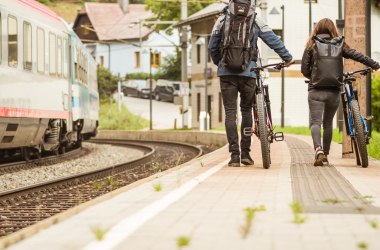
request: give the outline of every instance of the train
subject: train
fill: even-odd
[[[0,0],[0,145],[0,159],[12,155],[19,154],[27,160],[33,157],[40,157],[44,152],[63,153],[69,148],[79,146],[82,142],[96,136],[99,123],[99,95],[97,79],[97,64],[70,26],[54,12],[44,5],[34,0]]]

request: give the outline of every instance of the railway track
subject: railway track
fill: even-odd
[[[135,148],[144,151],[144,156],[134,160],[113,166],[109,166],[93,171],[66,177],[44,183],[36,184],[32,186],[11,190],[0,193],[0,237],[5,236],[34,224],[44,219],[49,217],[114,190],[132,183],[138,180],[167,169],[174,167],[201,155],[201,148],[185,144],[150,141],[98,140],[92,140],[93,143],[109,144]]]

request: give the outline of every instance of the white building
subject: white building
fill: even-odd
[[[87,43],[87,47],[91,50],[93,55],[100,66],[109,69],[113,74],[123,76],[130,73],[149,73],[150,67],[150,63],[152,63],[152,73],[156,73],[160,65],[170,56],[174,56],[179,43],[179,36],[177,30],[173,30],[172,36],[162,32],[154,32],[154,25],[150,24],[144,23],[147,19],[153,18],[154,14],[150,11],[146,10],[146,5],[140,4],[129,4],[129,0],[118,0],[118,3],[86,3],[81,11],[78,12],[73,28],[84,43]],[[150,58],[150,48],[152,53]]]

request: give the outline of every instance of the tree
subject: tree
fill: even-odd
[[[180,80],[181,78],[181,54],[177,48],[175,55],[167,57],[165,62],[160,68],[158,74],[157,74],[159,78],[173,80]]]
[[[145,0],[145,4],[147,5],[147,8],[157,15],[157,19],[161,20],[162,21],[178,21],[180,20],[181,12],[181,2],[180,0],[176,1],[170,0],[163,1],[151,0]],[[217,2],[217,0],[202,1],[198,1],[190,0],[192,1],[188,1],[188,14],[191,15],[200,10],[204,8],[214,2]]]
[[[117,90],[117,86],[118,78],[111,73],[111,72],[104,68],[100,67],[97,72],[98,82],[99,94],[101,99],[103,99],[107,98],[111,95]]]

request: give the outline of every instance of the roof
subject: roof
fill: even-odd
[[[140,37],[139,21],[155,17],[153,13],[150,11],[145,10],[146,5],[142,4],[129,4],[128,11],[127,13],[123,13],[122,9],[118,3],[85,3],[84,10],[87,14],[98,36],[99,40],[120,40],[139,39]],[[141,37],[144,37],[154,30],[152,28],[148,28],[143,26],[141,30]]]
[[[38,12],[42,15],[50,19],[63,24],[64,23],[60,17],[53,11],[46,6],[36,1],[24,0],[17,0],[14,2],[17,2],[33,10]]]
[[[175,25],[178,26],[189,25],[190,23],[197,22],[203,19],[217,15],[225,8],[229,1],[227,0],[222,0],[218,3],[214,3],[209,5],[203,9],[195,13],[186,19],[179,22]]]

